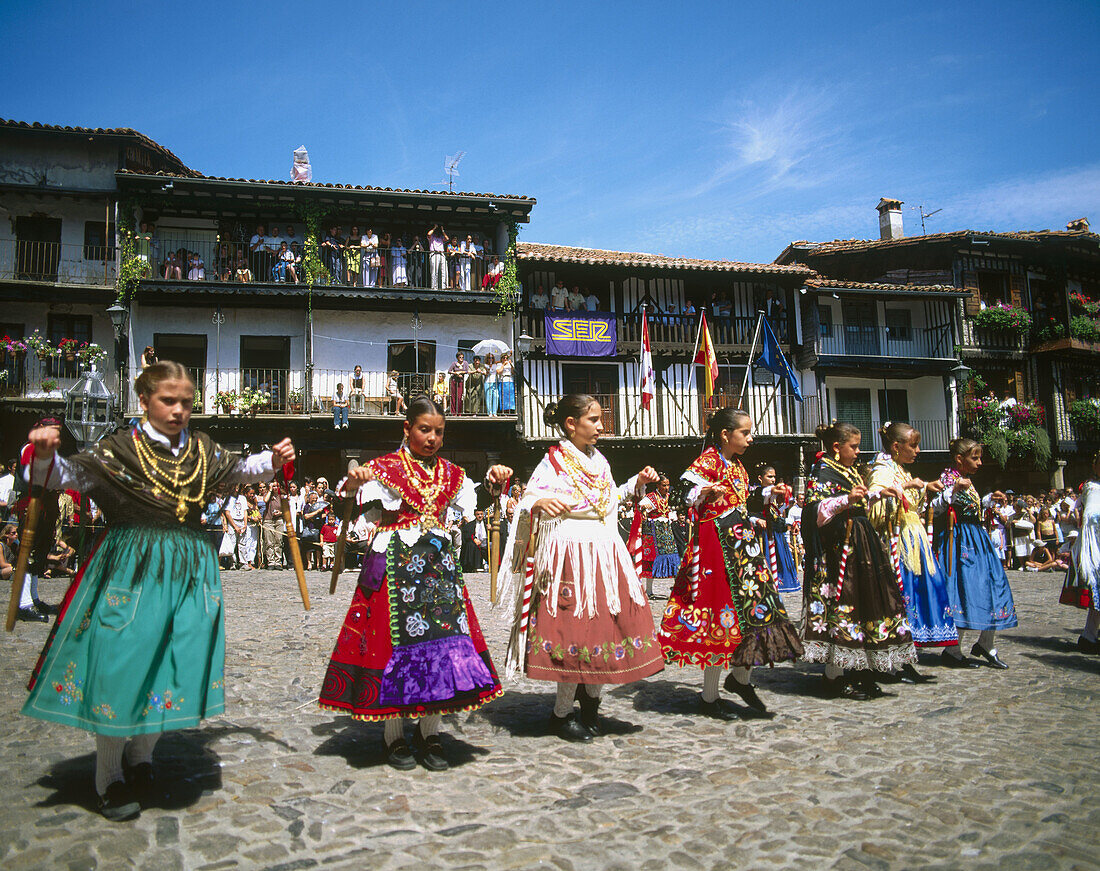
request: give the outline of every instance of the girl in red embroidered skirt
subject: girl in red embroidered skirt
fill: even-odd
[[[752,442],[752,418],[744,411],[725,407],[711,417],[701,455],[681,477],[688,488],[685,500],[698,517],[658,633],[667,663],[703,667],[703,688],[700,709],[703,714],[727,721],[740,716],[718,699],[718,682],[722,667],[732,668],[724,687],[737,694],[760,714],[768,713],[749,679],[752,666],[799,659],[803,648],[781,602],[767,563],[762,522],[747,515],[748,476],[739,458]]]
[[[570,394],[545,409],[546,424],[559,427],[566,438],[549,450],[532,475],[513,519],[503,558],[505,581],[501,599],[515,609],[506,665],[508,676],[521,669],[532,679],[556,682],[559,688],[550,727],[566,741],[589,741],[599,733],[598,708],[603,684],[626,684],[659,672],[664,667],[646,595],[631,558],[617,531],[618,502],[643,485],[657,480],[657,473],[648,466],[621,488],[614,484],[609,465],[595,445],[603,430],[601,405],[591,395]],[[508,597],[509,586],[515,584],[515,598]],[[574,712],[574,700],[580,701],[580,716]]]
[[[462,469],[436,455],[443,442],[444,418],[442,408],[425,395],[409,404],[404,425],[405,441],[399,451],[379,457],[351,471],[342,489],[352,492],[376,522],[354,594],[329,664],[320,697],[321,708],[349,713],[358,720],[384,721],[388,763],[399,770],[415,767],[415,758],[403,735],[405,718],[419,721],[415,740],[423,765],[434,771],[449,767],[437,733],[442,714],[476,709],[503,693],[468,595],[450,535],[445,530],[448,511],[455,507],[472,520],[478,495]],[[493,465],[486,476],[486,490],[499,487],[511,474],[511,468]]]

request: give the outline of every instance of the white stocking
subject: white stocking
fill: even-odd
[[[441,714],[434,714],[420,718],[418,722],[418,726],[420,734],[424,739],[438,734],[439,729],[441,722]]]
[[[95,784],[97,793],[102,796],[112,783],[123,781],[122,757],[127,741],[127,737],[117,737],[96,735],[96,761]]]
[[[561,718],[567,717],[573,710],[576,691],[578,685],[575,683],[559,682],[554,707],[554,716]]]
[[[162,733],[155,732],[146,734],[137,735],[130,738],[125,753],[126,762],[131,766],[143,763],[152,763],[152,756],[154,748]]]
[[[19,607],[24,608],[34,607],[34,599],[37,592],[37,576],[33,574],[26,574],[21,596]]]
[[[991,654],[995,654],[996,650],[995,643],[995,630],[989,629],[981,631],[978,642],[985,651]]]
[[[751,667],[741,667],[732,667],[731,672],[735,680],[742,685],[748,685],[751,681]]]
[[[834,663],[826,663],[825,670],[825,677],[830,680],[834,680],[842,676],[844,673],[843,669]]]
[[[400,717],[384,720],[384,741],[387,747],[391,746],[396,740],[404,738],[404,718]]]
[[[1090,608],[1087,615],[1085,627],[1082,634],[1088,640],[1094,642],[1098,640],[1098,631],[1100,631],[1100,611],[1094,608]]]
[[[596,699],[601,697],[603,686],[602,684],[587,684],[585,687],[585,691],[589,697]]]
[[[651,599],[654,595],[653,584],[653,578],[650,574],[646,579],[646,584],[647,594]]]
[[[719,682],[721,674],[721,668],[718,666],[706,666],[703,670],[703,681],[702,698],[704,702],[709,703],[715,702],[718,698],[719,694]]]

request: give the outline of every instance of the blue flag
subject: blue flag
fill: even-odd
[[[753,363],[757,366],[762,367],[785,379],[799,402],[803,400],[797,375],[783,353],[772,329],[766,319],[761,318],[764,342],[762,353]]]

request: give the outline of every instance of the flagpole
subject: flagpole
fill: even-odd
[[[753,359],[760,330],[761,322],[764,316],[764,311],[758,311],[758,316],[754,331],[753,339],[750,348],[743,385],[739,397],[739,407],[744,407],[745,395],[752,369]]]

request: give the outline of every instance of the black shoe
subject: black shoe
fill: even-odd
[[[964,656],[955,657],[945,650],[941,654],[941,663],[947,667],[959,669],[975,669],[981,667],[979,663]]]
[[[126,782],[136,798],[144,804],[153,797],[155,788],[155,777],[152,763],[143,762],[126,769]]]
[[[894,697],[897,693],[891,693],[884,690],[880,687],[876,681],[876,675],[870,671],[865,671],[859,676],[857,687],[871,699],[875,699],[885,697]]]
[[[706,702],[700,695],[699,706],[699,713],[704,716],[722,721],[737,721],[742,718],[737,711],[724,704],[722,699],[717,699],[712,702]]]
[[[916,670],[915,666],[911,663],[906,663],[902,668],[899,677],[900,682],[913,685],[924,683],[931,683],[936,681],[935,676],[922,674]]]
[[[432,771],[443,771],[449,769],[449,763],[444,753],[441,740],[437,734],[424,738],[418,727],[415,738],[415,742],[420,756],[420,760],[424,767]]]
[[[404,738],[399,738],[391,744],[387,746],[387,753],[386,762],[392,767],[398,770],[410,770],[416,767],[416,760],[411,749]]]
[[[1087,639],[1082,635],[1077,640],[1077,649],[1081,652],[1094,655],[1100,654],[1100,641],[1091,641]]]
[[[594,736],[578,719],[575,712],[572,712],[564,718],[551,714],[550,725],[553,733],[564,740],[572,742],[585,743],[592,741]]]
[[[598,714],[601,699],[590,697],[584,685],[578,685],[575,696],[580,705],[580,711],[578,717],[580,724],[591,733],[593,737],[599,737],[601,733]]]
[[[826,698],[842,698],[855,701],[864,701],[870,698],[867,694],[853,684],[848,676],[844,675],[836,678],[823,677]]]
[[[33,606],[19,607],[16,616],[17,621],[30,622],[49,623],[49,619],[46,615],[40,612]]]
[[[119,822],[134,819],[140,815],[141,807],[127,784],[121,781],[116,781],[107,786],[104,794],[98,797],[98,810],[108,821]]]
[[[1006,670],[1010,667],[997,656],[995,651],[988,651],[979,643],[975,643],[971,649],[971,655],[984,658],[992,668]]]
[[[60,612],[60,607],[56,605],[50,605],[39,599],[34,599],[33,601],[35,609],[44,615],[58,615]]]
[[[739,695],[744,702],[751,708],[761,713],[768,713],[767,707],[758,696],[754,685],[742,683],[735,678],[734,674],[730,671],[725,680],[723,686],[729,692]]]

